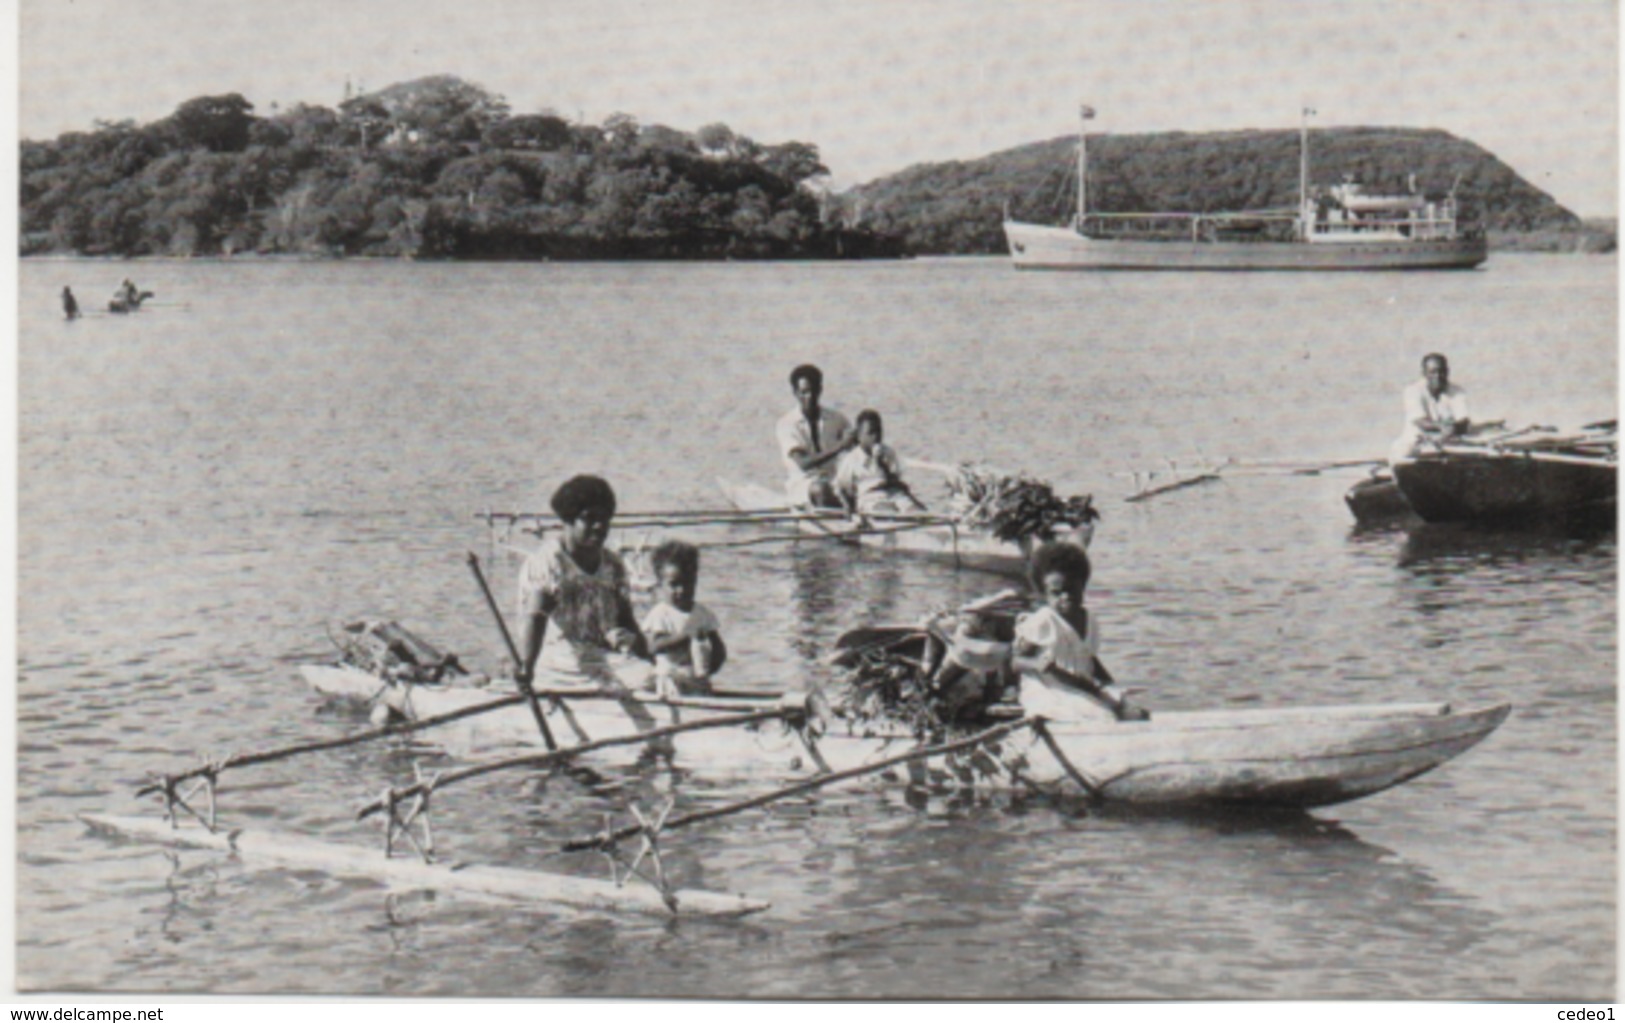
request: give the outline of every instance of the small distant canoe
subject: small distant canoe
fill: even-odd
[[[1441,702],[1295,708],[1156,712],[1149,722],[1090,720],[1051,722],[1050,731],[1065,754],[1090,782],[1101,801],[1137,806],[1215,804],[1305,808],[1333,804],[1367,796],[1427,773],[1480,742],[1506,720],[1511,705],[1501,704],[1460,712]],[[709,697],[701,707],[676,707],[643,695],[622,700],[564,698],[548,710],[554,734],[564,743],[629,735],[679,721],[764,709],[783,698],[777,695]],[[809,771],[816,763],[795,734],[771,724],[756,731],[725,729],[668,737],[663,750],[676,763],[697,772]],[[513,690],[500,682],[484,687],[387,683],[347,664],[300,668],[315,692],[369,706],[381,703],[414,719],[490,701]],[[911,736],[850,729],[847,723],[824,714],[825,733],[816,742],[819,757],[834,771],[852,768],[903,752],[915,744]],[[541,742],[528,708],[515,705],[470,719],[467,739],[481,745]],[[1069,774],[1037,740],[1025,732],[1006,741],[1029,762],[1025,775],[1040,784],[1065,784]],[[1010,784],[1003,775],[982,782],[993,787]],[[822,701],[815,695],[807,703],[816,714]]]
[[[1030,544],[1000,541],[984,531],[951,523],[919,525],[919,514],[869,515],[873,530],[857,530],[844,517],[819,518],[811,516],[795,525],[802,534],[831,538],[836,542],[925,559],[962,568],[1021,578],[1025,575]],[[721,480],[717,481],[730,505],[741,512],[793,511],[781,489]]]
[[[108,312],[118,314],[126,314],[138,311],[145,300],[154,297],[154,293],[150,291],[142,291],[133,296],[111,299],[108,304]]]
[[[233,854],[251,862],[374,879],[399,889],[448,891],[466,898],[503,903],[549,903],[590,910],[610,909],[668,916],[674,913],[655,888],[636,879],[624,885],[576,876],[504,867],[451,862],[426,864],[421,858],[405,856],[386,858],[382,849],[324,842],[297,835],[254,829],[211,832],[198,823],[181,819],[174,828],[164,819],[81,813],[81,820],[95,831],[121,838]],[[694,890],[673,892],[678,914],[736,917],[764,911],[770,904],[741,896]]]

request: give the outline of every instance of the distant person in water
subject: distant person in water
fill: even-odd
[[[65,286],[61,294],[63,310],[66,319],[70,321],[77,319],[81,315],[78,303],[70,288]]]
[[[777,424],[776,437],[787,469],[786,494],[789,503],[798,506],[839,507],[832,481],[835,461],[856,445],[856,438],[844,414],[821,405],[823,378],[821,370],[814,365],[802,364],[790,373],[790,384],[798,406],[784,415]]]
[[[1390,461],[1396,461],[1411,457],[1426,447],[1438,445],[1444,441],[1464,434],[1470,426],[1470,421],[1466,395],[1463,389],[1451,383],[1448,360],[1440,353],[1429,353],[1422,361],[1423,377],[1404,388],[1403,399],[1405,422],[1403,431],[1390,450]]]

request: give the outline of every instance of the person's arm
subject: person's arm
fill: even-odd
[[[1103,690],[1102,682],[1082,676],[1061,667],[1054,662],[1053,654],[1047,649],[1029,641],[1017,641],[1012,666],[1018,671],[1024,671],[1058,681],[1065,686],[1095,697],[1117,709],[1122,702]],[[1104,667],[1096,657],[1095,666],[1104,673]],[[1103,680],[1109,684],[1111,680],[1108,673]]]
[[[805,448],[798,446],[789,450],[786,455],[806,473],[822,467],[840,457],[857,445],[856,436],[848,434],[839,444],[829,450],[811,455]]]
[[[688,637],[682,633],[676,633],[664,631],[649,631],[644,634],[648,649],[651,655],[661,654],[681,646],[688,641]]]
[[[923,511],[927,510],[925,504],[913,493],[911,487],[902,479],[901,461],[893,450],[889,450],[889,457],[882,461],[882,469],[886,476],[888,489],[892,490],[905,496],[918,510]]]
[[[713,630],[709,630],[701,635],[708,641],[710,654],[708,663],[702,666],[695,665],[698,672],[702,667],[705,675],[713,675],[722,669],[727,660],[728,650],[720,632]]]
[[[1459,391],[1451,396],[1451,406],[1454,417],[1452,424],[1452,432],[1456,435],[1461,435],[1467,432],[1471,424],[1466,395]]]
[[[521,661],[515,668],[517,681],[528,684],[534,677],[535,666],[542,646],[549,618],[543,607],[540,591],[536,591],[528,595],[520,614],[520,635],[518,644]]]
[[[853,472],[849,468],[849,462],[843,460],[835,471],[832,481],[832,487],[842,508],[848,516],[855,517],[857,513],[856,504],[856,485]]]
[[[1039,675],[1045,675],[1053,666],[1053,656],[1045,647],[1027,640],[1018,639],[1014,645],[1011,665],[1016,671]]]
[[[624,653],[645,660],[653,661],[653,657],[647,640],[639,626],[627,592],[618,593],[616,627],[605,637],[617,652]]]

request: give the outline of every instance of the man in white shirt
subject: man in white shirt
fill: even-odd
[[[787,469],[786,494],[791,505],[827,507],[839,507],[832,483],[834,462],[856,444],[856,438],[845,416],[833,409],[821,407],[822,373],[815,365],[802,364],[790,373],[790,384],[799,404],[779,420],[776,430],[777,441]]]
[[[1390,462],[1412,457],[1428,444],[1435,445],[1466,432],[1470,424],[1467,400],[1464,390],[1450,383],[1448,361],[1442,354],[1430,353],[1422,361],[1423,378],[1406,387],[1403,396],[1405,421],[1404,430],[1391,449]]]

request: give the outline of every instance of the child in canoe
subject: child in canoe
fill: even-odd
[[[551,507],[563,525],[558,533],[549,533],[520,569],[518,584],[521,665],[517,666],[522,678],[533,679],[538,667],[549,675],[547,683],[618,689],[638,684],[647,677],[649,653],[632,608],[628,571],[622,560],[605,546],[617,503],[611,485],[599,477],[582,475],[567,480],[552,496]]]
[[[894,450],[883,442],[884,430],[880,414],[872,409],[863,409],[856,418],[857,447],[845,454],[837,465],[834,482],[837,497],[848,513],[861,516],[878,513],[924,510],[924,505],[916,499],[902,478],[901,463]]]
[[[656,601],[641,625],[655,659],[654,683],[657,692],[664,697],[709,693],[711,677],[726,662],[727,652],[715,614],[695,600],[699,567],[699,551],[692,545],[675,539],[661,544],[652,554]]]
[[[1020,673],[1020,702],[1024,712],[1058,720],[1112,717],[1121,720],[1147,720],[1150,716],[1146,710],[1130,704],[1098,657],[1098,634],[1095,616],[1084,606],[1084,593],[1091,571],[1088,555],[1079,547],[1069,543],[1053,542],[1041,546],[1033,555],[1030,578],[1042,604],[1037,610],[1016,619],[1013,667]]]

